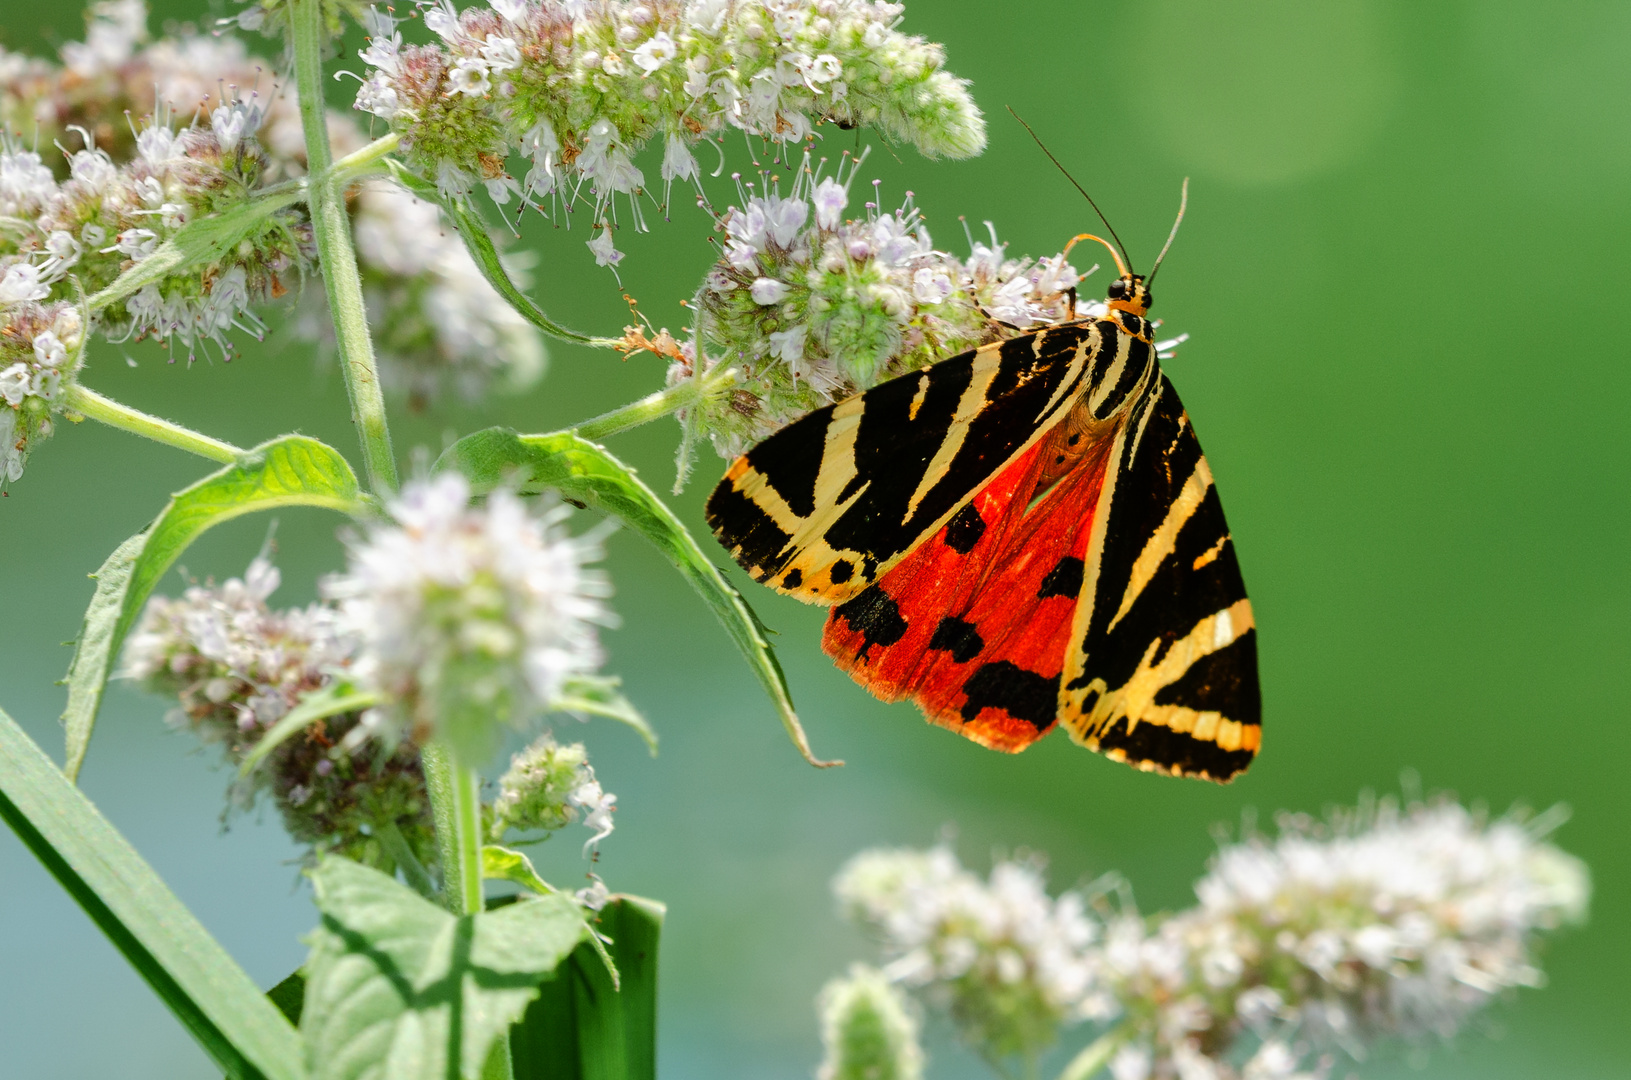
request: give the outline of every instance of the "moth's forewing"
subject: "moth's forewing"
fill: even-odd
[[[1077,742],[1140,768],[1225,781],[1248,767],[1259,745],[1261,718],[1253,615],[1211,473],[1181,402],[1165,375],[1159,373],[1115,439],[1111,468],[1100,495],[1061,693],[1061,720]]]
[[[862,394],[812,413],[770,436],[734,462],[709,499],[706,516],[720,541],[756,580],[810,603],[833,604],[849,599],[880,579],[911,550],[938,532],[978,491],[1046,434],[1071,408],[1102,335],[1096,324],[1068,324],[979,348],[882,384]]]

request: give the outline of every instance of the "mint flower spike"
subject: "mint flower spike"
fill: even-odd
[[[0,252],[0,303],[21,299],[64,302],[98,293],[124,273],[151,258],[194,219],[246,207],[262,185],[270,162],[257,137],[267,111],[253,94],[244,99],[235,94],[177,132],[166,107],[132,128],[134,157],[119,163],[82,127],[64,129],[68,178],[59,185],[35,152],[22,150],[17,141],[0,138],[0,208],[17,220]],[[231,359],[230,335],[235,329],[259,338],[266,330],[250,305],[285,292],[284,278],[302,277],[312,258],[309,229],[298,209],[271,209],[218,262],[184,267],[95,312],[92,328],[115,342],[147,337],[186,348],[189,360],[212,345],[223,359]],[[134,38],[127,34],[118,45],[98,38],[76,54],[82,67],[95,57],[133,65]],[[27,77],[24,86],[38,89],[39,78]],[[64,88],[78,86],[72,78],[62,77]]]
[[[860,161],[844,155],[830,176],[806,154],[787,194],[766,174],[759,185],[739,183],[739,204],[728,208],[721,223],[726,235],[722,257],[708,273],[700,294],[703,351],[713,362],[740,367],[745,380],[726,398],[702,402],[691,421],[727,459],[800,416],[905,372],[996,339],[1069,318],[1068,291],[1083,277],[1060,255],[1040,260],[1009,258],[988,222],[990,244],[969,240],[970,254],[962,259],[937,248],[910,193],[895,212],[881,211],[875,194],[859,217],[846,217]],[[1076,315],[1094,314],[1093,304],[1081,304]],[[670,373],[671,384],[690,372],[679,370]]]
[[[547,732],[522,751],[512,757],[510,767],[499,782],[500,791],[492,807],[491,838],[497,842],[508,832],[555,831],[579,820],[594,833],[584,845],[585,856],[614,831],[615,796],[604,791],[587,761],[587,752],[581,743],[560,745]]]
[[[385,693],[393,702],[370,717],[371,733],[423,742],[435,738],[447,740],[465,767],[478,768],[496,749],[505,726],[525,727],[549,710],[569,677],[594,671],[603,659],[596,628],[616,624],[603,602],[611,593],[608,577],[586,565],[601,558],[604,529],[574,537],[565,531],[569,508],[548,501],[535,517],[515,494],[501,488],[474,506],[468,482],[455,472],[408,484],[387,507],[391,519],[349,540],[349,569],[325,582],[324,595],[338,602],[346,627],[361,640],[357,678]]]
[[[283,717],[308,697],[349,678],[357,641],[345,631],[336,611],[323,603],[290,610],[273,610],[266,602],[279,586],[280,574],[264,555],[254,559],[241,579],[189,587],[180,598],[153,597],[125,646],[122,674],[154,692],[178,699],[168,722],[222,748],[227,762],[238,766]],[[316,852],[335,852],[387,869],[397,857],[380,836],[393,829],[422,863],[433,863],[436,851],[417,747],[412,744],[347,746],[347,737],[362,724],[357,711],[327,717],[275,747],[260,766],[232,785],[229,809],[248,809],[265,793],[272,797],[291,836]]]
[[[1556,811],[1533,818],[1516,813],[1492,821],[1449,800],[1407,803],[1383,798],[1317,823],[1305,815],[1283,815],[1275,839],[1255,836],[1222,847],[1196,888],[1197,906],[1171,915],[1142,918],[1127,900],[1119,906],[1070,892],[1049,901],[1033,864],[999,862],[986,883],[964,870],[949,849],[864,851],[844,867],[833,885],[845,914],[874,933],[889,961],[883,973],[950,1014],[964,1040],[994,1063],[1012,1055],[1033,1060],[1061,1026],[1087,1020],[1110,1029],[1081,1059],[1106,1062],[1115,1080],[1294,1080],[1327,1076],[1340,1054],[1358,1059],[1384,1039],[1450,1037],[1500,994],[1543,983],[1535,958],[1539,936],[1584,917],[1591,888],[1585,866],[1545,840],[1566,815]]]
[[[930,156],[970,157],[985,148],[984,122],[963,81],[944,72],[941,47],[897,30],[903,6],[869,0],[508,0],[457,12],[444,0],[426,7],[425,23],[440,39],[431,46],[404,46],[390,17],[375,11],[356,107],[388,122],[401,135],[406,157],[450,195],[463,195],[481,181],[500,204],[517,191],[538,203],[591,197],[596,221],[606,216],[615,195],[627,195],[636,228],[643,227],[637,199],[647,180],[633,159],[651,139],[662,137],[664,200],[674,180],[698,181],[695,144],[735,130],[776,143],[802,143],[822,122],[872,126]],[[505,161],[518,152],[531,166],[519,181],[506,174]]]
[[[1082,1020],[1081,1002],[1092,984],[1091,947],[1100,937],[1100,926],[1088,916],[1082,895],[1068,891],[1055,900],[1047,896],[1038,861],[1000,861],[984,883],[962,867],[949,847],[941,846],[928,851],[874,850],[857,855],[840,872],[832,885],[844,914],[876,935],[889,962],[882,970],[893,982],[924,992],[930,1004],[950,1013],[964,1042],[998,1066],[1014,1058],[1032,1062],[1053,1043],[1061,1026]]]
[[[194,33],[148,40],[144,5],[123,0],[93,17],[86,41],[63,46],[72,68],[0,52],[0,126],[18,129],[17,137],[0,136],[0,215],[29,223],[28,230],[0,235],[0,272],[13,255],[35,266],[56,301],[93,293],[162,245],[181,223],[306,171],[298,103],[288,88],[269,83],[276,64],[250,56],[238,36]],[[370,321],[389,330],[376,338],[383,382],[419,408],[454,392],[467,398],[526,389],[542,374],[545,355],[538,333],[498,298],[459,241],[430,207],[382,181],[368,181],[349,197]],[[255,307],[310,278],[311,236],[301,211],[292,208],[274,217],[246,255],[233,256],[216,268],[192,268],[97,314],[90,329],[124,341],[147,337],[205,355],[229,353],[236,332],[262,333]],[[295,336],[321,343],[332,331],[321,291],[307,288]],[[61,119],[123,114],[137,118],[104,133],[93,150]],[[364,147],[365,133],[346,117],[329,118],[336,156]],[[62,186],[35,147],[69,146],[76,176]],[[178,124],[169,102],[205,102],[194,124]],[[223,167],[212,170],[207,150],[213,145]]]
[[[1304,815],[1282,815],[1277,838],[1251,837],[1220,849],[1209,872],[1195,887],[1200,906],[1151,924],[1129,912],[1110,919],[1088,1010],[1097,1016],[1122,1015],[1134,1053],[1151,1064],[1143,1073],[1127,1064],[1118,1080],[1164,1075],[1261,1076],[1324,1075],[1334,1051],[1358,1057],[1383,1037],[1449,1037],[1502,992],[1543,982],[1533,956],[1538,935],[1584,918],[1590,887],[1585,866],[1543,839],[1565,816],[1557,812],[1529,820],[1516,814],[1490,821],[1450,800],[1407,804],[1385,798],[1318,823]],[[1229,1061],[1230,1046],[1253,1036],[1262,1041],[1237,1075]]]

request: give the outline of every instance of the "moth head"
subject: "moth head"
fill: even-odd
[[[1123,254],[1118,248],[1102,238],[1091,234],[1080,234],[1072,239],[1066,246],[1063,254],[1067,255],[1076,243],[1083,240],[1094,241],[1104,246],[1114,258],[1120,275],[1111,282],[1107,290],[1107,305],[1110,309],[1125,311],[1142,317],[1151,305],[1152,297],[1146,285],[1146,278],[1131,271]]]
[[[1129,312],[1142,317],[1153,303],[1153,297],[1148,288],[1144,276],[1130,273],[1125,273],[1110,283],[1107,290],[1107,305],[1110,309]]]

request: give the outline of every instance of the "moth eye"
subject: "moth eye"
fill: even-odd
[[[1118,279],[1110,284],[1107,291],[1107,295],[1113,299],[1122,299],[1126,293],[1125,283]]]

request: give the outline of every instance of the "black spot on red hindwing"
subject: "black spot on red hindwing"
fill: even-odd
[[[951,518],[945,529],[945,544],[960,554],[967,554],[979,541],[986,529],[986,523],[971,502],[966,505]]]
[[[1061,596],[1076,598],[1080,593],[1084,578],[1084,563],[1082,559],[1071,556],[1064,556],[1042,580],[1037,595],[1039,599]]]
[[[907,624],[894,600],[878,586],[874,585],[833,609],[834,616],[847,622],[852,632],[862,635],[864,644],[857,652],[857,658],[864,661],[871,645],[893,646],[903,638],[907,629]]]
[[[949,652],[954,662],[965,663],[977,656],[985,645],[974,624],[952,617],[944,617],[938,624],[928,646],[929,650]]]
[[[1022,668],[1006,660],[985,663],[972,674],[963,688],[968,699],[960,711],[965,721],[972,721],[987,707],[1004,710],[1012,717],[1030,723],[1041,731],[1053,724],[1058,710],[1058,677],[1047,677]]]

